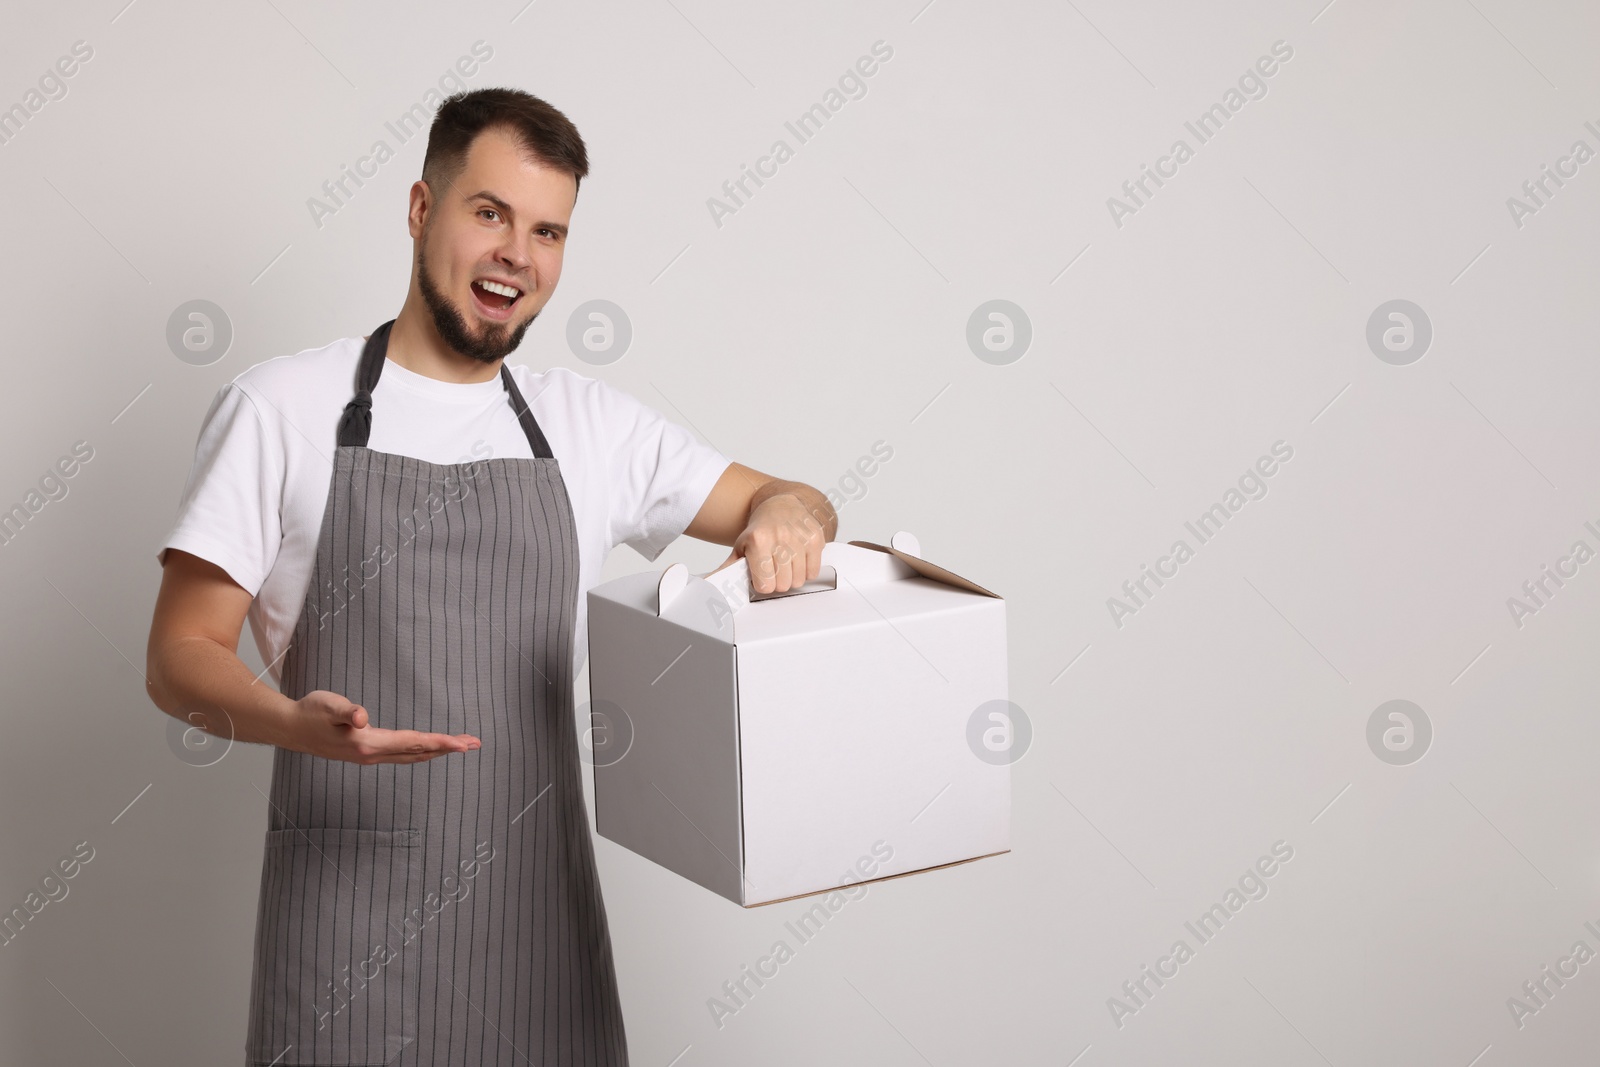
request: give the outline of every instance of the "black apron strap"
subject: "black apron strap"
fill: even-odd
[[[526,435],[535,458],[553,458],[553,454],[547,441],[533,415],[530,408],[525,402],[513,379],[508,367],[502,361],[501,370],[501,377],[513,408]]]
[[[373,331],[366,342],[357,368],[355,397],[346,404],[338,427],[337,442],[339,446],[366,446],[370,436],[372,391],[380,376],[387,347],[388,336],[394,320],[389,320]]]
[[[370,437],[372,394],[381,374],[386,356],[388,338],[395,320],[389,320],[373,331],[365,344],[357,369],[354,397],[347,403],[338,425],[337,442],[339,446],[366,447]],[[507,366],[502,361],[500,375],[512,407],[523,429],[535,458],[553,458],[553,454],[542,431],[517,387]]]

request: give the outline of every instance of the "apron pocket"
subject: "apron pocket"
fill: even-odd
[[[416,1038],[419,961],[415,949],[406,953],[406,901],[422,896],[421,831],[311,828],[267,831],[257,923],[247,1048],[252,1065],[362,1067],[389,1063]]]

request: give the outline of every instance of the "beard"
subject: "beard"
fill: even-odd
[[[537,312],[521,323],[484,323],[481,334],[472,334],[463,315],[436,285],[427,267],[427,235],[425,231],[419,251],[418,276],[419,289],[432,316],[436,330],[447,346],[459,354],[488,365],[503,359],[518,347],[526,331],[537,316]]]

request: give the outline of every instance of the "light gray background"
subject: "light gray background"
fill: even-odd
[[[1600,161],[1590,162],[1519,228],[1506,201],[1600,124],[1596,8],[1578,3],[996,3],[748,5],[687,0],[617,4],[342,5],[113,0],[33,8],[0,39],[0,106],[11,106],[80,38],[95,54],[0,153],[6,368],[0,502],[10,508],[81,438],[96,455],[0,554],[7,743],[0,747],[0,908],[11,909],[81,839],[96,855],[0,956],[0,1062],[236,1063],[243,1037],[270,750],[241,745],[209,769],[180,761],[141,682],[160,542],[172,522],[202,416],[217,387],[255,362],[366,331],[398,311],[409,269],[405,192],[422,165],[420,136],[318,229],[305,204],[481,38],[495,54],[466,85],[518,85],[552,101],[579,125],[591,152],[560,289],[512,361],[574,366],[653,403],[743,463],[829,488],[881,439],[895,452],[841,511],[840,539],[918,535],[927,556],[1008,598],[1012,693],[1036,731],[1015,771],[1012,854],[879,885],[842,911],[719,1030],[706,1002],[784,933],[800,902],[745,911],[601,839],[597,844],[634,1064],[1569,1064],[1595,1048],[1600,963],[1591,962],[1519,1029],[1505,1002],[1600,924],[1594,645],[1600,562],[1590,562],[1519,628],[1506,601],[1600,522],[1594,284]],[[1295,454],[1219,534],[1120,629],[1105,605],[1280,438]],[[894,56],[736,215],[715,226],[705,204],[880,39]],[[1116,1026],[1106,1001],[1156,959],[1277,840],[1295,856],[1133,1016]],[[588,366],[565,346],[567,317],[589,299],[615,301],[635,328],[632,349],[610,366]],[[1369,314],[1392,298],[1416,302],[1433,322],[1432,347],[1406,367],[1379,361],[1364,339]],[[221,305],[236,333],[224,359],[193,367],[167,349],[168,314],[198,297]],[[1394,767],[1367,747],[1367,718],[1391,698],[1423,707],[1435,734],[1421,761]],[[1034,337],[1022,359],[996,367],[967,348],[967,318],[992,298],[1024,308]],[[1295,53],[1209,144],[1184,130],[1280,39]],[[1197,152],[1136,215],[1115,226],[1105,201],[1183,136]],[[709,570],[726,552],[686,539],[660,559]],[[646,566],[622,548],[606,576]]]

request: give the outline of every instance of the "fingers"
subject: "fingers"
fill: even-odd
[[[776,591],[777,567],[771,555],[766,553],[747,555],[746,559],[752,587],[758,592],[764,593]]]
[[[819,575],[824,541],[814,534],[797,537],[756,530],[735,547],[735,553],[743,551],[749,570],[752,588],[760,593],[783,592],[798,588]]]
[[[781,544],[774,549],[772,554],[773,568],[773,590],[781,592],[797,588],[807,580],[807,554],[803,551],[797,551],[786,544]]]
[[[481,740],[470,734],[453,735],[404,730],[373,729],[364,734],[363,741],[369,755],[386,758],[391,756],[431,758],[449,753],[475,751],[481,748]]]
[[[805,583],[808,579],[809,558],[805,550],[796,553],[792,562],[790,579],[792,588],[797,588]]]
[[[406,730],[378,730],[369,740],[369,744],[377,746],[379,751],[402,753],[443,753],[475,750],[481,747],[481,742],[477,737],[467,734],[454,735]]]
[[[757,592],[783,592],[800,587],[820,572],[820,550],[814,555],[806,552],[799,552],[781,545],[769,553],[745,557],[749,563],[752,584]]]
[[[475,751],[477,746],[473,746],[471,749],[439,748],[420,751],[411,750],[394,752],[384,751],[366,753],[359,761],[366,764],[409,764],[423,762],[451,754],[456,751]]]
[[[777,562],[774,587],[776,591],[786,591],[796,587],[801,583],[796,581],[794,575],[797,555],[786,550],[774,558]],[[803,557],[800,558],[803,566]]]

